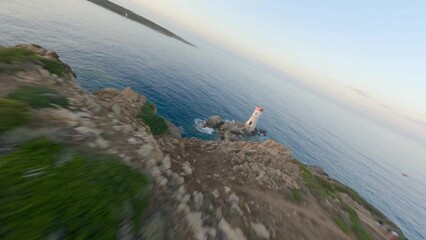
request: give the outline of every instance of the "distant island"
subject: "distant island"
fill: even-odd
[[[120,15],[144,25],[162,34],[180,41],[191,46],[196,46],[191,43],[178,36],[172,32],[165,28],[159,25],[144,17],[137,14],[132,11],[107,0],[88,0],[88,1],[107,9]]]

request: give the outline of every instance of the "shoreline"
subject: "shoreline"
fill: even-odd
[[[167,29],[144,17],[135,13],[132,11],[112,2],[107,0],[86,0],[117,14],[136,22],[141,24],[155,31],[171,38],[173,38],[177,40],[193,47],[197,47],[195,45],[189,42]]]
[[[158,213],[162,211],[163,231],[171,231],[182,238],[204,236],[214,240],[224,236],[237,236],[239,240],[255,236],[261,239],[279,239],[287,233],[290,240],[302,237],[312,239],[379,239],[385,235],[375,223],[379,219],[388,227],[399,233],[401,239],[406,239],[399,227],[350,188],[336,180],[330,178],[321,168],[305,165],[293,157],[288,147],[271,140],[257,143],[246,141],[207,141],[194,138],[180,138],[178,131],[172,123],[167,123],[168,127],[166,132],[155,135],[156,126],[150,125],[139,118],[141,107],[148,106],[146,97],[140,95],[129,88],[123,90],[105,89],[90,94],[79,86],[71,69],[59,60],[59,55],[35,45],[21,45],[18,49],[30,49],[36,56],[28,60],[16,59],[11,63],[0,63],[0,86],[0,98],[6,98],[12,92],[26,86],[43,86],[56,91],[70,102],[70,107],[57,106],[46,109],[32,109],[31,113],[41,121],[30,126],[35,133],[37,129],[50,129],[55,132],[47,132],[49,137],[60,135],[62,141],[76,146],[80,146],[116,156],[122,163],[142,170],[151,176],[152,182],[151,200],[144,214],[143,229],[158,221]],[[53,69],[43,62],[48,60],[60,64]],[[155,105],[150,114],[156,113]],[[361,238],[368,235],[372,238]]]

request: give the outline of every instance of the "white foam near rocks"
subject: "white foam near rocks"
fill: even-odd
[[[197,119],[199,118],[195,119],[194,120],[194,127],[197,131],[205,134],[209,134],[209,135],[213,134],[215,130],[213,128],[207,127],[203,127],[205,121],[201,119]]]

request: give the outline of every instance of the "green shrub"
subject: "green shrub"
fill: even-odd
[[[12,99],[18,100],[26,103],[30,106],[34,108],[45,108],[52,107],[52,104],[61,106],[62,107],[68,107],[68,99],[65,97],[50,89],[42,87],[22,87],[11,93],[8,97]]]
[[[142,107],[140,113],[139,111],[138,117],[142,119],[145,124],[149,126],[153,135],[159,135],[163,134],[168,130],[168,126],[164,118],[158,115],[157,116],[155,105],[151,103],[147,103]]]
[[[327,190],[322,187],[318,182],[316,178],[311,172],[305,165],[299,165],[299,167],[302,173],[302,178],[305,184],[311,191],[314,195],[318,195],[322,198],[326,198],[328,194]]]
[[[287,199],[293,202],[298,203],[302,203],[300,202],[304,201],[304,197],[300,190],[296,189],[286,189],[284,192]]]
[[[9,64],[17,63],[30,62],[41,63],[44,69],[48,70],[50,73],[55,74],[59,76],[63,76],[65,72],[65,68],[63,64],[57,60],[45,58],[37,55],[30,50],[23,48],[0,48],[0,63]]]
[[[8,64],[25,62],[30,60],[35,59],[36,55],[31,51],[27,49],[21,48],[0,48],[0,63]]]
[[[351,229],[341,217],[337,215],[334,215],[332,216],[333,220],[336,224],[343,232],[348,233],[349,233]]]
[[[120,224],[124,218],[131,220],[134,227],[139,225],[142,212],[146,205],[147,198],[148,182],[147,178],[138,171],[130,168],[122,164],[117,160],[109,156],[92,155],[67,148],[63,145],[56,143],[44,138],[38,138],[27,142],[11,153],[0,158],[0,239],[49,239],[49,237],[57,239],[116,239]]]
[[[25,104],[21,102],[13,100],[0,98],[0,134],[11,129],[17,127],[24,125],[29,122],[30,118],[29,113],[28,115],[28,110]]]
[[[55,74],[58,76],[64,76],[65,69],[63,64],[56,60],[41,58],[37,59],[42,63],[43,68],[50,72],[50,73]]]
[[[366,229],[365,229],[360,220],[355,210],[345,203],[342,203],[342,209],[347,212],[348,212],[350,220],[351,220],[352,224],[352,231],[358,240],[373,240],[373,239]]]

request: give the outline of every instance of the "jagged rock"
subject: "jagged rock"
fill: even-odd
[[[224,189],[226,194],[230,194],[229,193],[231,190],[231,188],[227,186],[225,186]]]
[[[85,112],[77,112],[75,113],[78,117],[83,118],[90,118],[93,116],[89,113]]]
[[[150,174],[151,172],[152,177],[156,178],[160,176],[161,176],[161,170],[156,166],[152,167],[150,170]]]
[[[191,175],[192,173],[192,171],[191,166],[189,162],[184,162],[186,163],[183,163],[182,167],[184,175]]]
[[[41,110],[43,111],[54,119],[65,122],[67,125],[72,126],[76,126],[80,121],[80,116],[71,111],[67,109],[62,108],[56,109],[52,109],[50,108],[48,109]]]
[[[98,147],[102,149],[105,149],[109,147],[109,142],[102,138],[98,138],[95,142]]]
[[[154,159],[150,159],[146,161],[145,162],[145,166],[149,169],[150,169],[158,164],[157,163]]]
[[[74,129],[76,130],[76,131],[81,134],[85,135],[92,134],[99,135],[102,131],[98,129],[91,128],[86,126],[80,126]]]
[[[42,47],[35,44],[21,44],[14,47],[19,48],[24,48],[30,50],[36,54],[41,56],[54,59],[59,60],[59,56],[54,52],[46,49]]]
[[[221,116],[216,115],[211,117],[203,124],[204,127],[208,127],[217,129],[221,127],[222,124],[224,124],[224,121],[219,117]]]
[[[93,122],[90,120],[86,118],[82,118],[80,119],[80,123],[83,127],[84,126],[92,128],[97,128],[97,125]]]
[[[200,209],[201,206],[203,202],[203,194],[200,192],[195,191],[193,194],[195,208],[198,209],[196,210]]]
[[[228,200],[229,202],[239,204],[239,197],[234,193],[233,193],[229,196]]]
[[[269,239],[270,235],[268,231],[265,226],[261,223],[253,223],[252,221],[251,226],[252,230],[254,231],[256,235],[262,239]]]
[[[167,155],[163,158],[162,163],[162,164],[164,168],[165,169],[167,170],[171,168],[171,160],[169,155]]]
[[[133,138],[129,138],[127,141],[129,144],[134,145],[138,144],[139,142],[136,138],[132,137]]]
[[[137,152],[140,156],[147,158],[151,153],[154,149],[153,145],[149,144],[146,144],[142,146],[141,147]]]
[[[121,110],[119,106],[117,104],[113,104],[115,105],[112,105],[111,109],[115,115],[119,116],[121,114]]]
[[[218,226],[222,233],[223,233],[227,240],[246,240],[246,239],[243,233],[240,228],[232,228],[226,220],[222,218],[222,220],[220,221]]]
[[[146,102],[146,97],[142,96],[134,91],[129,87],[127,87],[116,97],[119,99],[128,100],[126,101],[133,102],[139,102],[141,101],[144,105]]]
[[[168,179],[164,177],[161,176],[157,178],[157,183],[158,181],[159,186],[166,186],[168,182]]]
[[[215,189],[212,193],[212,195],[216,198],[218,198],[220,195],[218,189]]]

